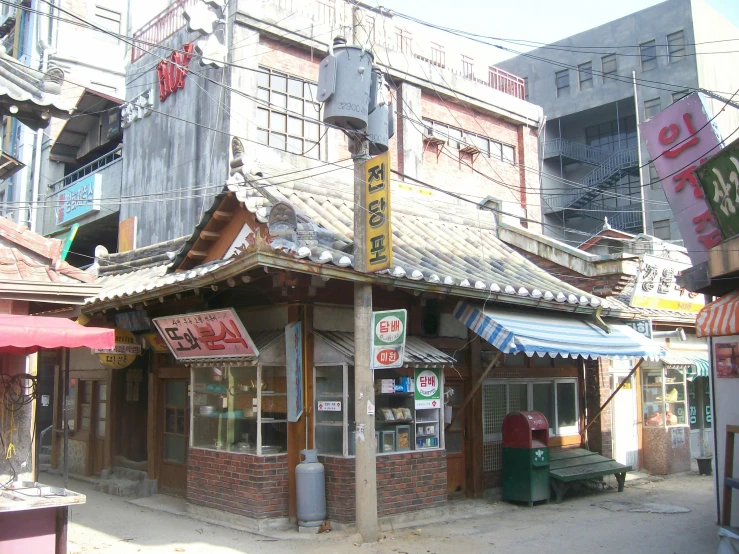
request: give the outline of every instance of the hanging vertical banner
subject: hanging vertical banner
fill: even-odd
[[[372,330],[371,359],[370,365],[371,369],[386,369],[402,367],[403,363],[406,334],[407,311],[406,309],[372,312]]]
[[[366,223],[365,262],[367,272],[376,272],[392,268],[392,232],[390,220],[391,211],[390,200],[390,155],[389,151],[365,161],[365,204],[361,207],[365,214]]]
[[[416,409],[437,409],[441,407],[441,387],[440,374],[441,370],[438,368],[415,368],[415,376],[414,403]]]
[[[303,368],[302,345],[302,326],[300,322],[289,323],[285,328],[286,361],[287,377],[287,418],[289,422],[297,422],[304,410],[303,399]]]

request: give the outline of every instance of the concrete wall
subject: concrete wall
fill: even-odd
[[[155,67],[160,58],[147,54],[129,67],[127,73],[130,84],[127,93],[127,100],[148,89],[153,91],[154,111],[150,116],[133,122],[124,132],[123,181],[122,196],[153,195],[144,201],[121,205],[120,219],[138,216],[137,246],[141,247],[190,234],[204,211],[209,208],[215,195],[223,189],[227,176],[229,138],[227,128],[228,96],[220,83],[229,83],[223,69],[201,68],[196,60],[192,64],[183,88],[172,94],[162,102],[159,98]],[[179,49],[186,43],[193,41],[198,36],[183,29],[164,42],[166,46]]]

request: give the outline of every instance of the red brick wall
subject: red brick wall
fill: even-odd
[[[377,457],[378,516],[383,516],[439,506],[447,501],[447,477],[446,452],[442,450],[412,452]],[[354,458],[320,457],[326,471],[326,495],[328,516],[330,520],[347,523],[355,521],[355,483]]]
[[[257,456],[214,451],[201,449],[190,449],[187,479],[187,499],[190,503],[258,519],[288,516],[288,467],[287,456]]]

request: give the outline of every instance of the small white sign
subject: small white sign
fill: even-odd
[[[372,416],[376,415],[375,414],[375,405],[369,400],[368,399],[367,406],[367,415]]]
[[[437,399],[433,399],[429,400],[415,400],[415,409],[437,409],[441,407],[441,402]]]
[[[325,411],[340,412],[342,409],[342,401],[318,401],[318,411]]]
[[[50,395],[41,395],[41,403],[42,407],[49,407],[50,403]]]
[[[684,427],[677,427],[671,429],[671,433],[672,445],[673,449],[684,445],[686,441],[686,435]]]

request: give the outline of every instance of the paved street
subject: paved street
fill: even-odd
[[[266,553],[342,554],[346,552],[365,552],[369,554],[441,554],[481,552],[499,552],[509,554],[539,552],[596,553],[625,552],[629,553],[690,554],[716,552],[717,546],[712,478],[686,475],[653,482],[644,482],[628,487],[622,495],[613,491],[581,493],[559,505],[542,505],[532,509],[501,503],[484,503],[485,516],[396,530],[384,529],[382,541],[374,545],[356,546],[357,536],[348,531],[335,531],[317,536],[282,533],[262,536],[206,523],[183,516],[151,510],[130,503],[123,499],[95,492],[89,484],[70,481],[69,488],[87,494],[87,504],[74,509],[69,537],[70,553],[108,552],[113,553]],[[41,479],[52,484],[62,484],[59,477],[42,473]]]

